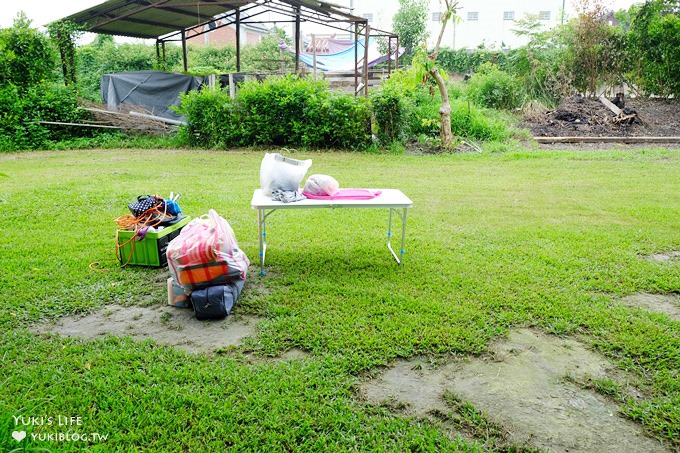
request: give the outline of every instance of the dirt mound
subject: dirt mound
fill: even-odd
[[[635,111],[640,121],[618,123],[613,120],[617,116],[597,99],[578,96],[573,96],[563,100],[554,110],[539,110],[533,109],[525,113],[523,127],[531,130],[534,136],[539,137],[575,136],[616,137],[667,137],[680,135],[680,102],[673,100],[638,98],[625,98],[625,107]]]

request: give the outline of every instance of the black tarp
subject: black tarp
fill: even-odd
[[[103,75],[101,81],[101,93],[103,101],[109,110],[120,110],[119,105],[143,106],[149,113],[160,117],[172,119],[181,119],[181,116],[172,110],[170,106],[180,106],[180,93],[187,93],[201,88],[205,81],[204,77],[189,76],[183,74],[158,71],[135,71],[107,74]]]

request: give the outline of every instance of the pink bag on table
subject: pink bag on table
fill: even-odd
[[[250,262],[245,254],[238,246],[233,230],[227,221],[211,209],[208,215],[192,220],[168,246],[167,251],[168,265],[172,277],[187,290],[191,290],[218,284],[226,284],[238,279],[245,280]],[[215,269],[220,269],[216,275]]]

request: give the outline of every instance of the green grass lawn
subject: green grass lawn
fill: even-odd
[[[483,442],[450,438],[431,421],[400,416],[355,398],[356,378],[399,357],[477,355],[511,327],[531,326],[556,335],[577,336],[636,377],[644,398],[623,400],[623,413],[642,424],[653,435],[680,449],[680,323],[665,316],[623,306],[616,299],[636,292],[680,294],[680,259],[660,262],[642,259],[650,254],[680,250],[680,153],[661,149],[638,151],[541,152],[534,151],[479,155],[395,156],[336,153],[298,153],[293,157],[314,159],[310,173],[332,174],[343,187],[399,187],[415,203],[408,214],[405,267],[397,267],[385,246],[386,212],[381,210],[305,210],[274,213],[268,220],[267,276],[259,277],[256,212],[250,208],[251,191],[259,185],[260,152],[102,150],[0,154],[0,299],[4,308],[0,312],[0,451],[16,449],[14,417],[32,417],[23,446],[61,451],[292,451],[485,451]],[[120,268],[114,257],[115,220],[139,194],[156,193],[167,196],[171,191],[183,193],[180,203],[185,214],[198,217],[213,208],[229,221],[253,265],[236,311],[263,316],[257,336],[238,349],[208,356],[187,353],[162,345],[117,337],[86,340],[31,334],[30,325],[115,304],[166,304],[165,270],[136,267]],[[83,441],[32,440],[30,435],[56,431],[47,422],[58,416],[80,417],[71,431],[104,434],[108,438]],[[277,357],[293,347],[310,353],[308,360],[248,361],[244,356]]]

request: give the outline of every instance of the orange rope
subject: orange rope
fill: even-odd
[[[134,253],[135,240],[139,231],[148,227],[154,227],[166,220],[172,218],[167,212],[167,207],[166,203],[162,203],[162,199],[156,195],[157,202],[155,206],[147,210],[139,216],[127,215],[121,216],[114,220],[117,224],[120,230],[134,231],[132,237],[124,243],[120,244],[118,236],[118,232],[116,232],[116,257],[123,267],[127,266],[131,260]],[[120,251],[120,249],[131,243],[130,254],[124,264]],[[162,204],[162,210],[160,207]]]

